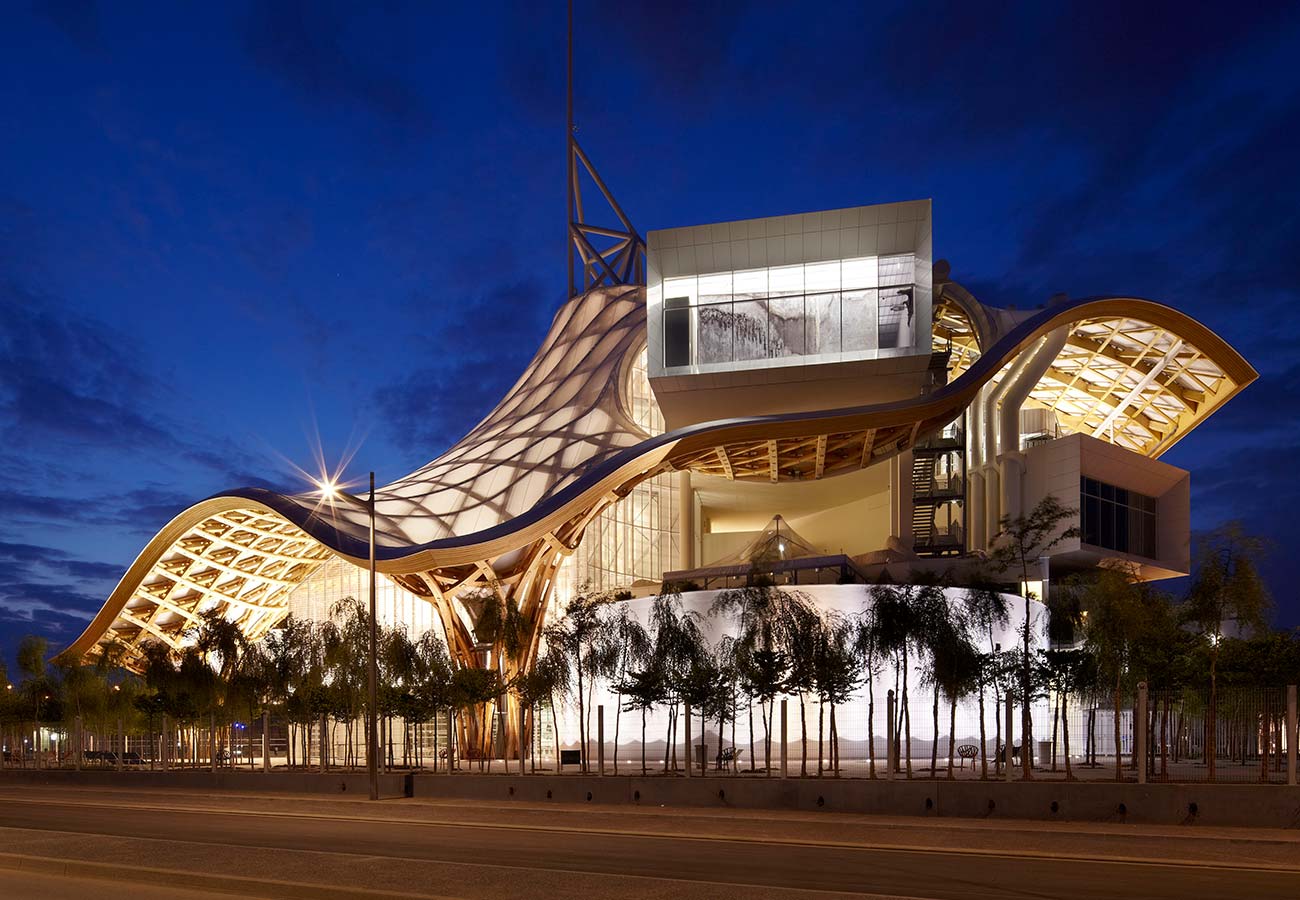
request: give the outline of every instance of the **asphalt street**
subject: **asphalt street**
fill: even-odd
[[[793,817],[784,823],[779,813],[702,816],[659,810],[652,815],[577,807],[524,805],[483,808],[398,801],[370,805],[256,798],[244,806],[238,798],[30,788],[0,791],[0,838],[7,853],[71,859],[451,897],[791,897],[816,896],[822,892],[917,898],[1251,898],[1300,897],[1300,846],[1290,834],[1185,833],[1125,828],[1117,840],[1103,828],[1053,833],[1022,823],[988,823],[973,829],[924,820],[875,825],[862,817]],[[0,887],[12,874],[0,867]]]

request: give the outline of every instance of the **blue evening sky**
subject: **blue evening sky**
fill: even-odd
[[[301,489],[292,467],[357,451],[349,472],[392,480],[434,457],[486,413],[531,357],[564,293],[564,5],[285,2],[112,4],[62,0],[6,4],[0,39],[0,590],[0,658],[29,630],[61,644],[77,635],[147,539],[184,505],[228,487],[258,483]],[[1164,458],[1192,470],[1195,528],[1237,518],[1279,542],[1269,568],[1280,625],[1300,625],[1293,540],[1300,506],[1296,272],[1300,251],[1300,16],[1293,4],[1081,3],[579,3],[577,118],[581,140],[639,229],[932,197],[936,254],[974,294],[993,304],[1037,305],[1052,294],[1126,293],[1168,301],[1207,323],[1257,365],[1262,379]]]

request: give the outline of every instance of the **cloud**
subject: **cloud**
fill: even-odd
[[[0,542],[0,648],[12,648],[24,634],[34,633],[44,635],[57,647],[69,641],[81,632],[122,574],[123,566],[82,559],[60,548],[20,542]]]
[[[0,313],[6,325],[0,332],[0,435],[11,446],[52,439],[114,444],[124,446],[172,446],[176,442],[156,421],[139,412],[152,390],[151,377],[136,364],[126,350],[134,343],[104,324],[59,310],[55,299],[10,281],[0,281]]]
[[[396,129],[418,135],[429,133],[433,126],[433,116],[424,99],[410,83],[362,58],[360,42],[349,42],[351,29],[338,10],[303,0],[268,0],[255,4],[243,28],[244,48],[254,63],[294,90],[301,98],[326,109],[342,105],[363,109]]]

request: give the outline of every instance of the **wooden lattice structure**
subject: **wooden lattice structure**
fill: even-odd
[[[643,480],[666,471],[687,469],[736,480],[778,481],[826,478],[880,464],[957,417],[1023,351],[1063,325],[1070,329],[1066,348],[1031,394],[1031,402],[1055,409],[1064,424],[1153,457],[1161,453],[1252,380],[1256,373],[1235,351],[1205,327],[1165,306],[1128,297],[1078,301],[1014,315],[981,307],[957,285],[946,283],[936,302],[935,345],[953,351],[950,383],[916,399],[805,413],[725,419],[652,436],[637,426],[622,387],[646,337],[644,287],[628,286],[596,288],[563,304],[533,362],[495,410],[441,457],[376,492],[378,567],[382,574],[435,606],[454,657],[466,666],[482,663],[459,594],[486,587],[516,599],[532,631],[531,650],[511,666],[528,666],[534,655],[560,563],[574,550],[592,519]],[[110,640],[137,647],[151,636],[177,647],[203,610],[218,608],[256,639],[286,615],[288,594],[331,554],[363,567],[369,555],[365,515],[348,504],[324,505],[316,494],[290,496],[259,489],[239,489],[206,500],[179,515],[146,546],[84,633],[64,653],[85,657]]]

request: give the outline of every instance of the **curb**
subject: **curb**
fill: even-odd
[[[458,900],[446,895],[363,889],[269,879],[125,865],[0,852],[0,870],[7,869],[70,877],[143,884],[174,888],[181,885],[189,889],[257,896],[261,895],[294,900],[406,900]]]

